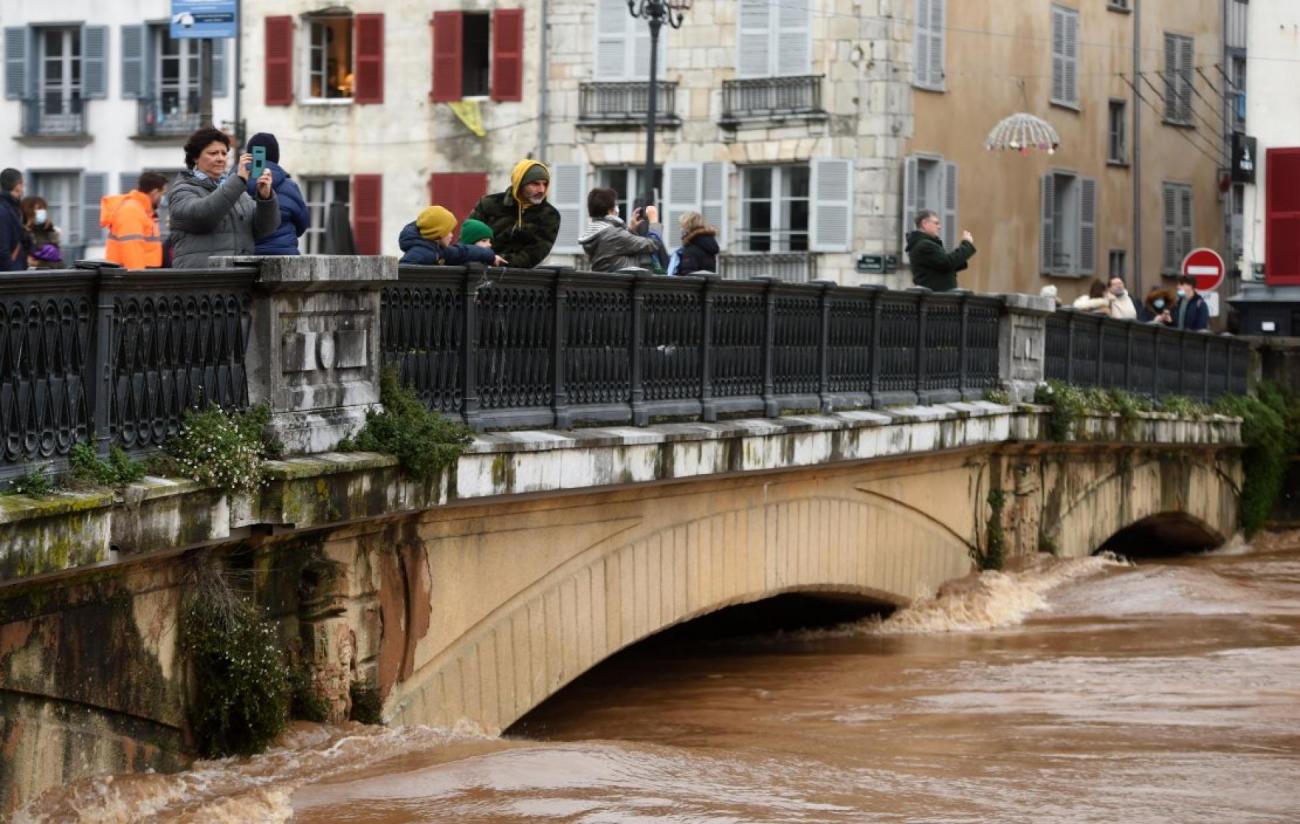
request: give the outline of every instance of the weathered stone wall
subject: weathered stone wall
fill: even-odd
[[[1241,471],[1239,422],[1229,419],[1081,419],[1071,444],[1044,443],[1044,412],[980,403],[757,421],[480,436],[448,477],[428,486],[404,479],[390,457],[324,454],[272,464],[269,484],[254,496],[232,498],[189,484],[150,479],[118,496],[69,496],[65,511],[14,496],[0,514],[6,540],[0,561],[0,810],[9,811],[51,786],[96,773],[181,767],[193,752],[185,720],[186,670],[178,649],[178,618],[192,569],[215,556],[279,623],[283,644],[330,718],[348,717],[354,684],[381,697],[385,722],[441,724],[464,718],[501,730],[600,659],[661,629],[722,607],[793,591],[828,591],[898,606],[971,569],[972,554],[988,545],[989,490],[1007,493],[1002,518],[1010,556],[1038,552],[1045,536],[1065,556],[1093,553],[1117,530],[1151,516],[1182,519],[1221,539],[1234,532]],[[33,542],[57,533],[69,552],[30,552]]]

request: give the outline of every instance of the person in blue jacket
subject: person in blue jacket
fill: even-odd
[[[403,264],[456,266],[468,263],[478,263],[491,266],[506,266],[506,260],[495,253],[491,247],[451,242],[457,226],[456,217],[447,209],[438,205],[432,205],[422,210],[416,220],[406,225],[399,234],[399,247],[404,253],[399,262]]]
[[[1178,280],[1177,294],[1178,300],[1172,312],[1173,325],[1177,328],[1192,331],[1207,331],[1209,324],[1209,311],[1205,300],[1197,293],[1195,277],[1183,274]]]
[[[256,242],[255,251],[258,255],[299,255],[298,238],[310,227],[310,212],[300,189],[290,176],[279,164],[279,151],[278,142],[274,135],[269,133],[258,133],[248,140],[247,151],[251,152],[254,146],[263,146],[266,151],[266,166],[272,171],[272,188],[279,205],[281,220],[279,227],[272,233]],[[255,181],[250,177],[248,189],[251,196],[256,197]]]

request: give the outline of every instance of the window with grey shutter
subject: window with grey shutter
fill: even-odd
[[[561,219],[560,230],[552,249],[552,253],[569,254],[582,252],[578,239],[587,222],[585,205],[586,187],[586,165],[580,162],[552,163],[552,188],[550,192],[550,200],[560,214]]]
[[[631,17],[626,0],[599,0],[596,10],[596,37],[593,80],[597,82],[616,81],[649,81],[649,27],[645,20]],[[657,60],[660,81],[665,77],[665,44],[669,27],[663,27],[660,32]]]
[[[945,50],[946,0],[916,0],[914,12],[913,84],[929,90],[943,91],[945,87]]]
[[[1192,118],[1192,95],[1194,48],[1194,40],[1190,37],[1166,33],[1165,40],[1164,78],[1165,82],[1165,119],[1170,122],[1190,126]]]
[[[1192,190],[1190,185],[1165,182],[1162,187],[1164,252],[1161,272],[1171,275],[1179,274],[1183,258],[1193,249],[1194,236]]]
[[[5,27],[4,34],[5,60],[5,95],[7,99],[22,99],[30,96],[34,73],[29,70],[32,53],[32,34],[29,26]]]
[[[1179,237],[1181,246],[1178,265],[1181,270],[1182,259],[1194,249],[1194,239],[1192,189],[1190,185],[1182,185],[1180,189]]]
[[[121,93],[123,98],[129,99],[146,97],[145,72],[145,57],[146,27],[142,25],[125,25],[120,27],[121,47]]]
[[[1097,200],[1097,186],[1094,178],[1080,178],[1079,230],[1078,273],[1082,275],[1095,274],[1096,268],[1096,243],[1097,239],[1096,224]]]
[[[223,97],[227,95],[228,84],[227,57],[227,39],[214,39],[213,44],[212,91],[213,97]]]
[[[808,0],[740,0],[738,8],[737,37],[737,73],[740,78],[754,78],[805,75],[811,73],[811,11]]]
[[[1073,107],[1078,107],[1078,30],[1079,14],[1077,10],[1053,4],[1051,8],[1052,21],[1051,48],[1051,103]]]
[[[87,99],[104,99],[107,95],[107,65],[108,31],[107,26],[95,26],[85,25],[82,30],[82,96]]]
[[[959,234],[957,216],[958,194],[958,178],[957,167],[955,163],[947,162],[943,164],[943,208],[941,213],[944,229],[944,245],[952,249],[958,242]]]
[[[810,250],[818,252],[850,252],[852,242],[853,161],[849,160],[831,159],[814,159],[811,164],[811,179],[812,205]]]
[[[82,225],[81,240],[86,245],[97,245],[103,243],[100,221],[101,200],[107,193],[108,174],[104,173],[82,173]]]
[[[1040,183],[1040,201],[1041,205],[1040,222],[1040,269],[1043,274],[1056,274],[1056,269],[1054,257],[1055,238],[1054,223],[1055,207],[1054,174],[1050,172],[1042,176]]]

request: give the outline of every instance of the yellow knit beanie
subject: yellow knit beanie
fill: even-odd
[[[421,211],[415,223],[422,237],[429,240],[434,240],[450,234],[454,231],[457,224],[456,219],[452,213],[442,206],[432,205]]]

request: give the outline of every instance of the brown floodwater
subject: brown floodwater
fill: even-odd
[[[728,638],[683,636],[634,648],[602,664],[498,738],[460,729],[294,726],[279,746],[259,758],[202,762],[186,773],[93,778],[49,793],[19,814],[19,821],[444,822],[645,822],[1130,822],[1300,822],[1300,538],[1292,535],[1263,546],[1234,545],[1209,555],[1128,564],[1111,559],[1041,560],[1022,572],[975,576],[887,619],[871,618],[822,629],[768,632]]]

